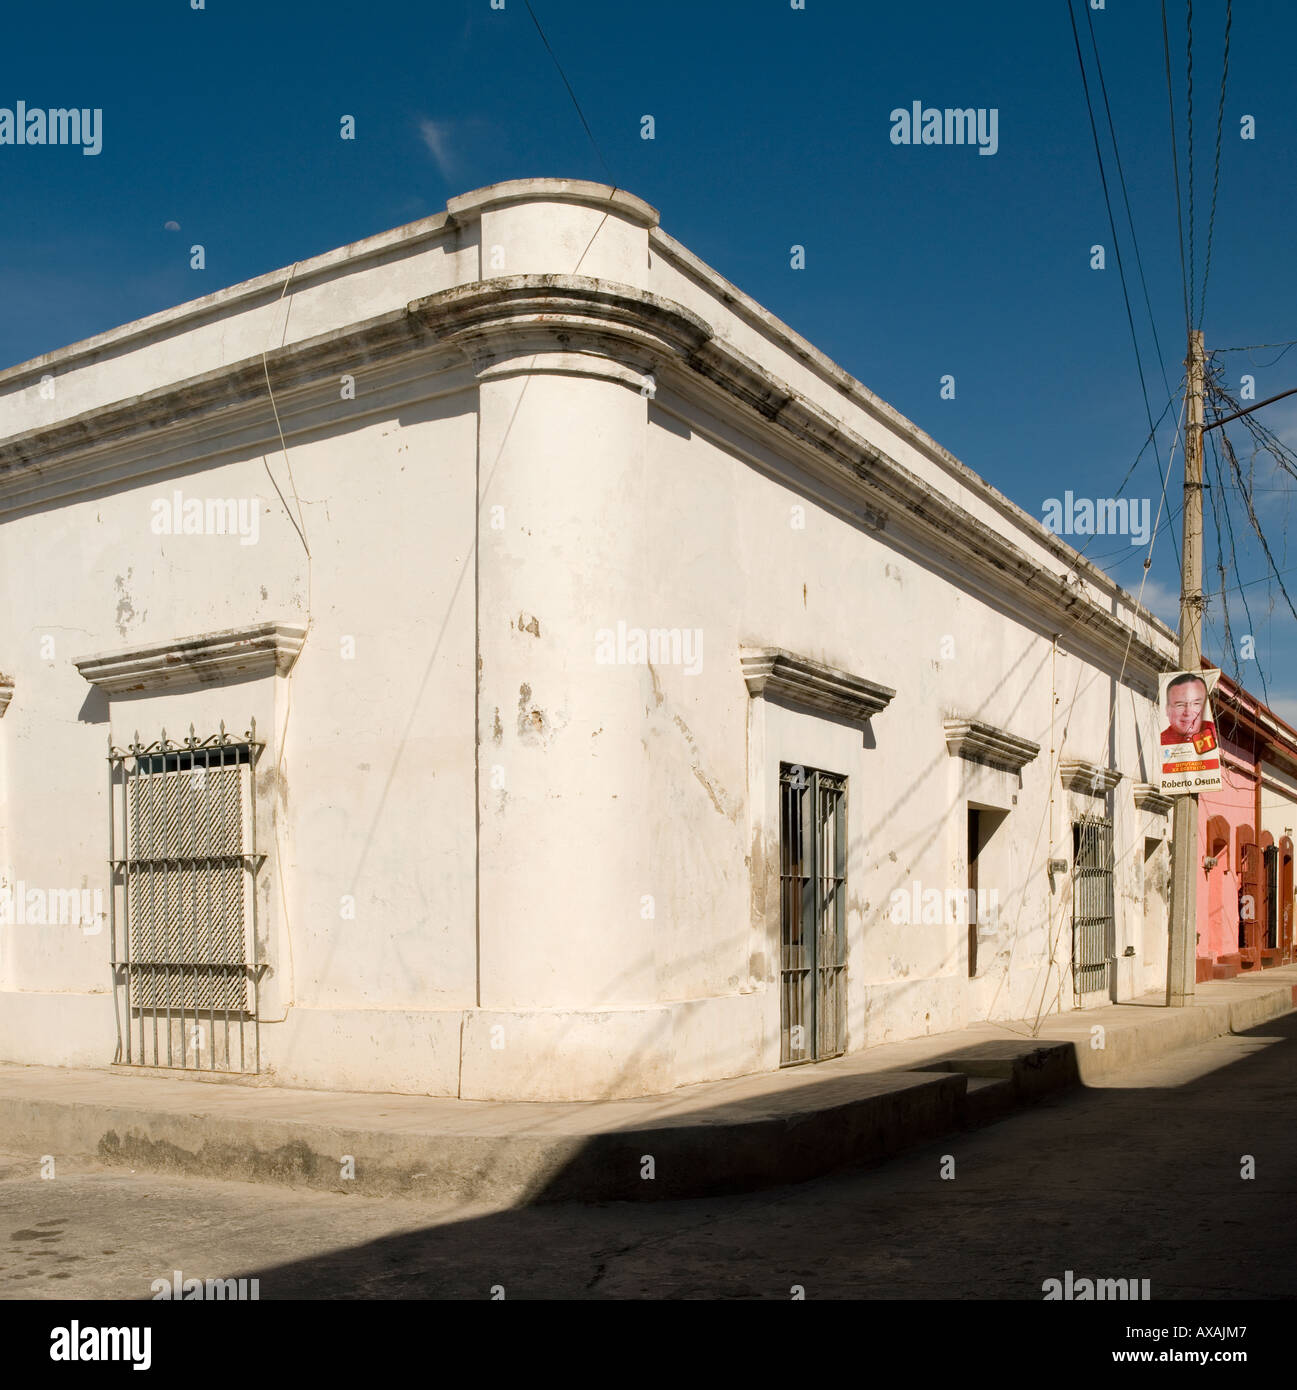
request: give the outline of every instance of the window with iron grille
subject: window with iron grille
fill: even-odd
[[[1100,991],[1108,987],[1108,958],[1115,954],[1113,877],[1112,822],[1104,818],[1087,816],[1073,823],[1073,965],[1075,990],[1078,995]]]
[[[839,1055],[845,1051],[846,934],[846,777],[795,765],[780,764],[781,985],[781,1065],[793,1065]]]
[[[253,729],[241,740],[226,734],[223,724],[220,733],[202,740],[193,734],[179,742],[133,743],[123,751],[111,747],[113,908],[111,917],[114,984],[118,1007],[118,1061],[146,1065],[243,1071],[259,1069],[259,1039],[245,1037],[245,1023],[256,1020],[256,992],[262,969],[255,960],[255,877],[263,858],[256,853],[253,774],[261,746]]]

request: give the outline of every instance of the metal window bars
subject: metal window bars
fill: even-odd
[[[781,1065],[793,1065],[840,1055],[845,1050],[846,894],[846,779],[819,771],[783,764],[780,771],[781,985]]]
[[[266,857],[257,851],[254,772],[265,745],[257,740],[255,719],[243,737],[230,735],[222,721],[219,733],[200,739],[191,724],[188,738],[141,743],[139,734],[122,750],[109,743],[110,944],[117,1040],[114,1063],[190,1070],[260,1072],[259,987],[266,965],[257,959],[257,877]]]
[[[1075,991],[1079,996],[1108,988],[1108,961],[1115,956],[1113,873],[1113,827],[1110,819],[1088,816],[1073,823],[1073,969]]]

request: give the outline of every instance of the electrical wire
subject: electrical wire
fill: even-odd
[[[1250,491],[1244,480],[1241,467],[1227,436],[1221,431],[1221,446],[1224,451],[1246,506],[1249,521],[1270,566],[1271,572],[1293,616],[1297,620],[1297,609],[1281,579],[1271,551],[1256,513]]]
[[[1153,420],[1137,333],[1135,328],[1128,287],[1115,221],[1090,90],[1073,9],[1072,0],[1066,0],[1078,65],[1082,82],[1102,188],[1119,275],[1123,298],[1150,435],[1155,436],[1156,428]],[[1161,465],[1160,454],[1154,438],[1154,453],[1165,490],[1166,478]]]
[[[1193,0],[1187,0],[1186,54],[1187,74],[1187,109],[1186,120],[1188,191],[1187,208],[1189,232],[1189,250],[1188,265],[1189,283],[1188,300],[1191,318],[1195,295],[1196,257],[1195,248],[1195,220],[1193,106],[1192,35]]]
[[[1159,364],[1165,389],[1170,392],[1165,363],[1151,303],[1133,219],[1127,185],[1120,156],[1114,123],[1096,38],[1091,9],[1086,6],[1085,11],[1098,80],[1102,97],[1132,245]]]
[[[609,183],[616,187],[616,181],[600,149],[576,95],[535,13],[530,0],[523,0],[546,50],[549,54],[566,88],[592,146],[608,178]]]
[[[1232,660],[1232,674],[1239,680],[1239,660],[1236,646],[1233,640],[1226,584],[1226,568],[1224,562],[1224,548],[1220,513],[1227,510],[1227,501],[1224,489],[1218,449],[1214,438],[1209,435],[1218,485],[1214,488],[1206,488],[1216,536],[1216,565],[1219,581],[1219,592],[1222,610],[1223,634],[1222,651],[1228,653]],[[1219,505],[1217,499],[1218,492],[1220,496]]]
[[[1286,350],[1297,344],[1297,339],[1277,342],[1218,348],[1213,349],[1213,353],[1238,352],[1248,352],[1280,347]]]
[[[1223,122],[1229,61],[1230,35],[1232,20],[1232,0],[1226,0],[1226,11],[1221,84],[1215,150],[1215,163],[1205,265],[1201,291],[1198,325],[1201,329],[1205,312],[1207,287],[1211,266],[1214,231],[1219,185]]]
[[[1178,154],[1170,62],[1170,52],[1165,0],[1161,0],[1161,19],[1163,40],[1165,75],[1168,100],[1172,158],[1176,203],[1178,237],[1186,336],[1187,340],[1191,327],[1191,314],[1188,277],[1186,269],[1181,187],[1178,163]]]

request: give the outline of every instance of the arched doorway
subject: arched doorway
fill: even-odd
[[[1229,825],[1225,817],[1216,814],[1208,820],[1206,832],[1206,853],[1217,862],[1206,873],[1206,905],[1205,928],[1198,943],[1198,954],[1210,960],[1222,955],[1232,954],[1236,947],[1235,941],[1237,902],[1230,902],[1227,886],[1231,866]]]

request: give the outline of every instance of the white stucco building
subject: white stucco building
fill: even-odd
[[[664,232],[652,207],[600,184],[532,179],[453,198],[446,212],[156,315],[1,373],[0,856],[10,908],[0,930],[0,1059],[67,1065],[179,1065],[261,1072],[280,1084],[531,1100],[645,1094],[995,1018],[1021,1018],[1160,986],[1165,973],[1165,804],[1149,791],[1157,672],[1175,664],[1172,634],[1111,580]],[[1089,927],[1073,924],[1076,855],[1091,859]],[[1112,879],[1101,846],[1072,827],[1086,815],[1111,827]],[[67,921],[69,899],[100,889],[92,921]],[[981,922],[946,909],[970,888],[982,891]]]

